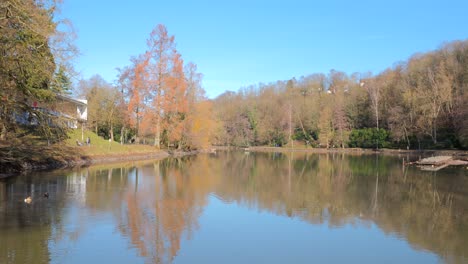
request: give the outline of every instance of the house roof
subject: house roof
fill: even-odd
[[[65,95],[57,94],[57,98],[62,100],[66,101],[79,105],[86,106],[87,104],[87,100],[81,99],[77,99],[66,96]]]

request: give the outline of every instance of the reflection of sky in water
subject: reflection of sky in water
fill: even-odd
[[[327,222],[320,224],[311,224],[294,217],[279,216],[263,210],[241,206],[236,203],[226,203],[212,195],[199,219],[199,227],[188,240],[185,235],[181,241],[180,251],[174,259],[173,263],[435,263],[440,261],[435,254],[423,251],[415,251],[405,241],[384,233],[372,223],[358,222],[337,227],[330,227]],[[140,256],[137,249],[129,243],[128,238],[119,232],[115,216],[108,212],[97,212],[80,207],[76,204],[66,209],[63,220],[65,224],[64,236],[56,241],[49,241],[49,248],[51,255],[51,263],[145,263],[145,258]]]
[[[199,221],[200,227],[192,240],[183,240],[179,254],[175,259],[173,263],[435,263],[439,261],[437,255],[423,251],[414,251],[407,242],[385,234],[373,224],[347,224],[341,227],[329,227],[327,223],[321,224],[310,224],[295,218],[290,218],[240,206],[234,203],[228,204],[224,203],[212,195]]]
[[[79,228],[79,230],[74,229],[79,227],[73,224],[75,214],[72,213],[66,217],[69,218],[65,221],[70,224],[68,232],[69,236],[64,237],[56,242],[50,241],[49,244],[51,255],[51,263],[106,263],[144,263],[144,258],[138,255],[138,251],[129,245],[128,239],[118,232],[114,217],[110,214],[102,214],[96,217],[89,215],[89,224],[84,228]],[[74,231],[80,231],[78,237],[73,237]]]

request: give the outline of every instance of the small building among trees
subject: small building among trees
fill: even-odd
[[[31,102],[32,111],[24,112],[20,114],[16,114],[15,118],[18,123],[25,125],[37,125],[38,121],[37,117],[39,113],[48,118],[47,123],[52,126],[58,122],[65,127],[77,129],[79,123],[84,123],[87,121],[88,109],[87,100],[73,98],[65,95],[57,94],[55,100],[51,102],[41,102],[35,101]]]

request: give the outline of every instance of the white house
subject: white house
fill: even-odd
[[[64,95],[57,94],[55,101],[47,103],[34,101],[30,103],[33,110],[45,113],[52,116],[58,117],[61,121],[66,123],[69,128],[78,128],[78,123],[87,123],[87,100],[77,99]],[[27,125],[37,125],[37,119],[33,116],[28,113],[24,113],[20,114],[18,112],[15,116],[16,122]],[[48,121],[52,126],[53,122]]]
[[[67,123],[68,127],[73,128],[78,128],[78,123],[85,123],[87,120],[87,113],[88,115],[87,106],[87,100],[83,99],[77,99],[62,95],[57,95],[57,99],[54,106],[51,110],[56,111],[58,115],[67,119]]]

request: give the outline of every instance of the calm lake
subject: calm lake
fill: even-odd
[[[447,168],[437,172],[426,172],[414,167],[402,167],[402,157],[391,156],[328,154],[219,152],[175,159],[94,166],[89,168],[33,174],[0,181],[0,263],[442,263],[468,263],[468,170],[464,168]],[[32,194],[33,201],[28,205],[22,200]],[[42,197],[44,192],[49,192],[49,198]]]

